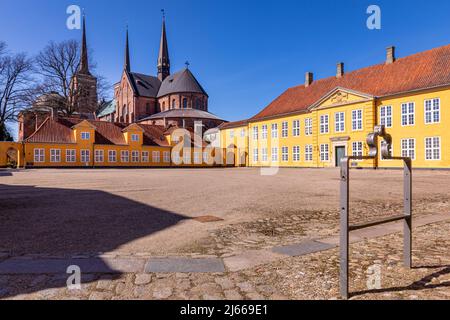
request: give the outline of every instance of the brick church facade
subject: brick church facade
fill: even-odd
[[[205,130],[219,126],[225,121],[208,112],[208,95],[204,89],[187,66],[182,70],[172,74],[169,53],[166,29],[165,18],[163,18],[159,54],[157,64],[157,75],[153,76],[131,71],[131,67],[128,29],[126,34],[125,57],[124,66],[120,81],[114,87],[115,110],[111,109],[98,115],[100,120],[124,123],[136,123],[154,125],[160,125],[166,127],[174,126],[192,129],[195,121],[201,121]]]

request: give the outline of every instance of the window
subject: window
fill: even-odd
[[[274,147],[271,151],[272,151],[272,160],[273,162],[277,162],[278,160],[278,148]]]
[[[170,152],[168,151],[164,151],[163,154],[163,161],[166,163],[170,163]]]
[[[81,139],[84,140],[90,140],[90,133],[88,132],[81,132]]]
[[[172,102],[172,109],[175,109],[176,107],[176,99],[173,99]]]
[[[136,142],[140,141],[139,140],[139,135],[137,134],[132,134],[131,137],[131,141]]]
[[[294,146],[293,149],[293,161],[295,162],[299,162],[300,160],[300,146]]]
[[[262,139],[266,140],[268,136],[268,126],[266,125],[262,125]]]
[[[121,152],[121,162],[129,162],[129,151],[123,150]]]
[[[435,123],[439,123],[440,121],[440,99],[434,99],[430,100],[425,100],[425,123],[428,124]]]
[[[244,128],[242,128],[240,134],[240,135],[243,139],[246,135],[246,132]]]
[[[103,163],[104,161],[104,150],[95,150],[95,162],[99,163]]]
[[[149,152],[147,151],[142,151],[141,155],[142,159],[142,162],[148,163],[149,161]]]
[[[282,137],[284,138],[288,137],[288,122],[282,122]]]
[[[196,101],[196,109],[201,109],[201,102],[199,98],[197,98]]]
[[[441,147],[440,137],[428,137],[430,138],[425,138],[425,159],[428,160],[440,160],[441,155]]]
[[[230,138],[232,138],[233,140],[234,136],[234,130],[230,130],[229,134]]]
[[[311,145],[306,145],[305,148],[305,161],[313,161],[313,146]]]
[[[413,160],[415,160],[415,139],[402,139],[401,142],[401,147],[402,157],[408,157],[412,159]]]
[[[335,113],[335,132],[337,133],[344,132],[345,130],[345,113],[343,112],[337,112],[339,113]]]
[[[160,161],[160,152],[158,151],[153,151],[152,154],[152,162],[159,163]]]
[[[139,162],[139,151],[132,151],[131,155],[132,162],[136,163]]]
[[[83,150],[79,151],[81,152],[81,161],[82,163],[86,163],[90,162],[90,151],[88,150]]]
[[[363,112],[360,108],[359,110],[353,110],[352,113],[352,130],[355,131],[359,131],[363,129],[363,119],[362,121],[363,116]]]
[[[363,143],[361,142],[353,142],[352,145],[352,155],[358,157],[362,157],[363,155]]]
[[[305,135],[308,136],[312,135],[312,118],[309,118],[305,119]]]
[[[185,98],[183,98],[182,102],[184,110],[185,109],[187,109],[187,99]]]
[[[261,152],[262,154],[262,160],[263,162],[267,162],[268,160],[268,149],[266,148],[262,148]]]
[[[66,162],[71,163],[77,162],[76,161],[76,150],[71,149],[67,149],[66,152]]]
[[[293,136],[296,137],[300,136],[300,121],[298,120],[294,120],[293,122],[293,126],[292,133],[293,131]]]
[[[173,152],[172,155],[172,159],[173,163],[177,165],[181,164],[180,155],[180,153],[178,152]]]
[[[201,164],[202,162],[201,155],[202,154],[198,152],[194,152],[194,164]]]
[[[108,161],[113,163],[117,161],[117,154],[115,150],[109,150],[108,153]]]
[[[415,104],[413,103],[405,103],[401,105],[402,117],[402,126],[407,126],[416,124],[415,123]]]
[[[191,164],[191,152],[189,151],[184,151],[183,154],[183,163],[186,164]]]
[[[203,153],[203,162],[207,164],[209,163],[209,152],[205,151]]]
[[[288,162],[289,160],[289,151],[288,147],[284,146],[282,148],[282,161],[284,162]]]
[[[253,127],[253,140],[258,140],[258,127],[254,126],[256,127]]]
[[[321,144],[320,147],[320,158],[321,162],[325,162],[329,161],[329,145],[327,144]]]
[[[259,161],[258,148],[254,148],[256,149],[253,149],[253,160],[254,162],[258,162]]]
[[[323,134],[329,133],[329,116],[327,115],[321,115],[320,118],[320,133]]]
[[[271,137],[274,138],[278,138],[278,125],[279,124],[275,123],[271,125]]]
[[[54,163],[57,162],[61,162],[61,150],[59,149],[51,149],[50,152],[50,161]]]
[[[392,126],[392,107],[390,106],[382,106],[380,109],[380,125],[382,125],[386,127],[387,128],[391,128]]]

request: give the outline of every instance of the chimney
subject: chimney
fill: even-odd
[[[386,63],[387,64],[391,64],[395,62],[396,61],[395,52],[395,47],[393,46],[387,48]]]
[[[313,82],[313,73],[311,72],[306,72],[305,77],[305,87],[309,87]]]
[[[336,77],[338,78],[342,78],[344,74],[344,63],[341,62],[337,64],[337,70]]]

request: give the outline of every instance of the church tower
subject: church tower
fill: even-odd
[[[158,68],[158,78],[161,82],[165,80],[164,79],[170,75],[170,63],[168,46],[167,41],[165,22],[165,16],[163,11],[162,33],[161,35],[160,46],[157,68]]]
[[[86,20],[84,15],[83,17],[82,43],[81,45],[80,62],[78,70],[72,80],[72,99],[73,111],[81,113],[92,113],[96,111],[98,106],[97,83],[97,78],[90,73],[86,35]]]

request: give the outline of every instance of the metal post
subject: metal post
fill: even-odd
[[[404,159],[404,212],[405,216],[404,223],[404,264],[406,268],[411,268],[412,264],[412,180],[411,159]]]
[[[340,291],[341,295],[344,299],[348,299],[349,293],[348,275],[349,267],[349,197],[349,162],[348,158],[344,158],[341,163],[341,171],[340,194],[340,205],[341,203],[340,212]]]

